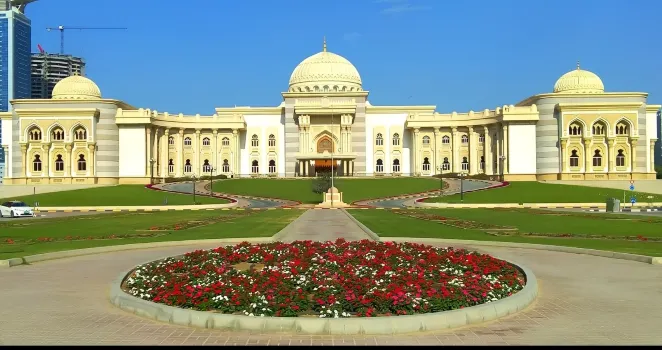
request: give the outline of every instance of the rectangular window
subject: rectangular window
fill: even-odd
[[[34,162],[33,165],[33,171],[36,172],[40,172],[42,171],[42,167],[41,162]]]
[[[269,173],[273,174],[274,173],[276,172],[276,166],[269,166],[268,169]]]
[[[192,165],[188,164],[184,166],[184,172],[187,173],[191,173],[192,169]]]
[[[467,162],[463,162],[461,166],[463,171],[468,171],[469,169],[469,163]]]
[[[423,171],[430,171],[430,164],[428,163],[424,163],[423,166]]]
[[[394,166],[393,164],[393,172],[398,173],[400,172],[400,166],[399,164],[395,164]]]
[[[257,174],[259,171],[259,166],[253,166],[251,167],[252,173]]]
[[[625,157],[618,157],[617,155],[616,160],[616,166],[619,167],[624,167],[625,165]]]
[[[570,167],[579,167],[579,158],[577,157],[571,157],[570,160]]]
[[[447,171],[451,170],[450,169],[450,163],[442,163],[442,170]]]
[[[602,158],[600,157],[593,157],[593,166],[596,167],[600,167],[602,166],[601,162]]]
[[[169,166],[168,164],[168,172],[170,173],[174,173],[174,165],[170,164]]]
[[[383,173],[384,170],[384,166],[382,165],[376,165],[376,172],[379,173]]]
[[[222,170],[224,173],[228,173],[230,171],[229,168],[229,164],[223,164],[222,166]]]

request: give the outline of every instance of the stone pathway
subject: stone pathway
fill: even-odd
[[[197,249],[213,248],[208,245],[193,245],[187,247],[165,248],[108,253],[50,261],[0,270],[0,345],[131,345],[178,345],[182,344],[215,345],[446,345],[517,344],[558,345],[582,344],[661,345],[662,285],[662,267],[637,262],[566,253],[512,248],[480,248],[485,252],[526,265],[534,271],[540,283],[540,292],[537,301],[525,311],[487,324],[440,332],[393,336],[311,336],[277,333],[265,334],[201,329],[171,325],[139,317],[113,307],[108,300],[109,285],[119,273],[144,262]],[[334,212],[338,210],[316,210],[320,212]]]
[[[343,238],[347,240],[356,240],[371,239],[355,222],[351,220],[347,212],[341,209],[309,209],[278,233],[274,239],[289,242],[297,240],[330,241],[334,241],[339,238]]]

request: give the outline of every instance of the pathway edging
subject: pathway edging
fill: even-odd
[[[388,335],[443,330],[481,323],[497,319],[523,310],[535,300],[538,294],[538,283],[532,271],[526,267],[506,260],[517,267],[525,274],[526,283],[523,289],[509,297],[493,302],[456,310],[416,315],[362,318],[337,318],[261,317],[215,313],[186,309],[159,304],[132,296],[123,291],[121,286],[124,281],[135,268],[124,272],[111,284],[110,299],[111,303],[121,309],[146,318],[178,325],[205,328],[265,332],[293,332],[309,335]],[[162,260],[158,259],[149,262]]]

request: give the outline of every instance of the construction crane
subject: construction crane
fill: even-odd
[[[67,26],[67,27],[61,25],[56,28],[52,28],[50,27],[46,28],[48,32],[56,30],[60,31],[60,42],[61,54],[64,54],[64,31],[67,30],[125,30],[129,28],[121,27],[71,27]]]

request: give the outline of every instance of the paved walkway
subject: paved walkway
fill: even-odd
[[[604,188],[621,189],[619,190],[629,191],[630,181],[628,180],[585,180],[581,181],[563,180],[557,180],[553,181],[546,181],[550,183],[563,184]],[[662,194],[662,179],[660,180],[635,180],[635,190],[639,192],[643,192],[657,194]]]
[[[276,235],[275,239],[287,242],[298,240],[329,241],[334,241],[339,238],[343,238],[347,240],[356,240],[371,239],[349,216],[344,210],[338,209],[309,209],[292,222]]]
[[[113,186],[111,185],[100,185],[96,184],[90,185],[80,185],[76,184],[62,185],[6,185],[0,184],[0,198],[6,198],[26,196],[31,195],[35,193],[38,194],[73,190],[100,187]]]
[[[58,260],[0,270],[0,311],[0,345],[37,344],[53,345],[114,344],[123,345],[190,344],[223,345],[241,344],[298,345],[322,344],[335,345],[373,345],[424,344],[428,345],[513,344],[662,344],[662,302],[662,267],[635,262],[566,253],[506,248],[484,248],[480,250],[527,265],[537,274],[541,288],[538,300],[524,312],[484,325],[433,333],[393,336],[311,336],[284,334],[263,334],[200,329],[170,325],[142,318],[113,307],[108,300],[109,285],[120,272],[146,261],[197,249],[212,248],[204,245],[109,253]],[[336,210],[317,210],[321,212],[336,212]]]

